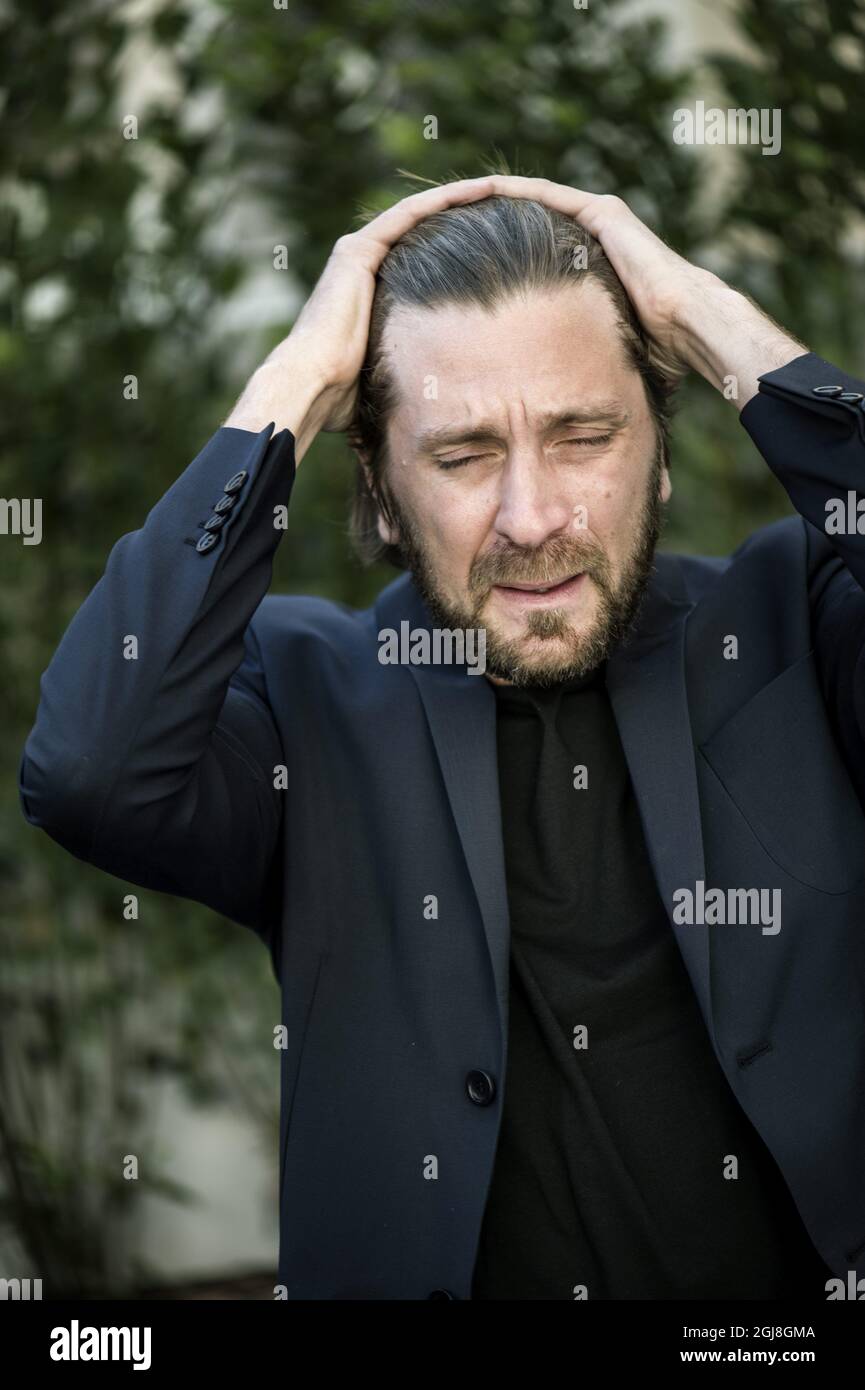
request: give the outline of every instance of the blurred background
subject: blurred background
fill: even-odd
[[[481,172],[499,152],[521,171],[620,195],[679,251],[745,290],[811,349],[865,376],[865,0],[470,0],[75,0],[0,0],[0,496],[43,499],[42,544],[0,534],[0,1277],[42,1278],[44,1296],[271,1298],[276,1268],[279,1056],[272,1043],[279,1002],[268,955],[252,934],[184,901],[140,891],[137,919],[123,914],[128,886],[77,862],[24,822],[15,790],[19,756],[37,705],[39,676],[119,536],[135,527],[221,423],[252,369],[290,326],[337,236],[354,227],[359,206],[385,206],[405,192],[398,168],[433,179]],[[696,379],[685,386],[674,434],[674,492],[664,548],[722,554],[790,507],[727,403]],[[273,587],[365,605],[394,572],[359,569],[345,540],[352,467],[343,439],[320,437],[299,474]],[[765,157],[758,146],[683,146],[673,143],[673,111],[695,104],[781,109],[781,153]]]

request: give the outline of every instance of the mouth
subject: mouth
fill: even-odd
[[[561,601],[570,597],[579,589],[586,576],[585,572],[580,572],[555,583],[542,585],[534,584],[495,585],[492,592],[496,593],[509,603],[536,606],[542,606]]]

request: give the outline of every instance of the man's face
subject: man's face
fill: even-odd
[[[450,628],[486,628],[487,672],[520,683],[550,684],[592,670],[624,635],[645,586],[670,486],[640,376],[627,360],[611,299],[595,280],[509,298],[491,312],[479,307],[397,308],[388,321],[383,344],[394,379],[396,404],[387,426],[388,461],[384,479],[397,531],[380,521],[382,539],[398,542],[437,623]]]

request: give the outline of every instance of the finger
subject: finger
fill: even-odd
[[[503,196],[533,199],[563,214],[574,217],[591,234],[600,239],[602,232],[614,225],[619,228],[632,228],[635,233],[642,229],[648,236],[652,234],[622,199],[615,195],[596,193],[559,184],[546,179],[520,176],[500,175],[496,177],[496,192]]]
[[[530,199],[540,202],[554,210],[579,218],[595,202],[603,196],[589,191],[559,184],[547,179],[512,175],[495,175],[496,193],[502,196]]]
[[[420,221],[434,213],[459,204],[467,203],[491,196],[494,179],[491,175],[480,178],[454,181],[409,195],[380,214],[352,236],[362,241],[371,241],[381,246],[383,254],[403,235]]]

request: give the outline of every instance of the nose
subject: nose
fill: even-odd
[[[494,527],[496,534],[519,546],[536,547],[552,536],[567,531],[574,514],[573,499],[567,495],[557,470],[548,467],[532,448],[513,449],[500,475],[500,489]]]

